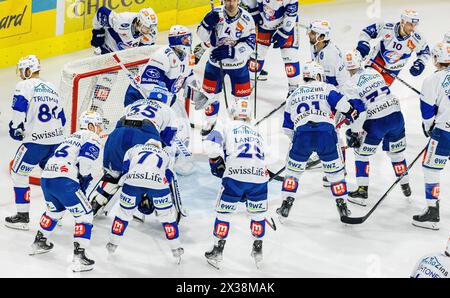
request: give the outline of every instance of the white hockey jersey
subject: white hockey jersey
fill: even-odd
[[[334,115],[335,110],[345,113],[349,111],[351,106],[347,100],[347,97],[336,91],[336,88],[330,84],[318,81],[311,81],[300,86],[288,97],[285,109],[283,128],[286,135],[292,137],[294,131],[299,127],[309,122],[335,124]]]
[[[54,155],[48,160],[40,177],[47,178],[58,178],[63,177],[71,179],[78,182],[78,176],[85,176],[90,174],[94,171],[95,163],[100,154],[101,148],[99,136],[93,132],[88,130],[79,130],[65,139],[58,147],[55,151]]]
[[[262,22],[261,27],[266,30],[276,30],[280,28],[287,32],[292,31],[296,25],[298,17],[298,0],[242,0],[242,5],[247,8],[251,15],[260,14]]]
[[[412,278],[450,278],[449,272],[450,268],[450,257],[442,253],[437,253],[428,255],[422,257],[415,266],[411,274]]]
[[[368,68],[362,69],[355,74],[346,82],[341,90],[348,98],[357,98],[362,100],[366,108],[366,119],[376,119],[381,118],[401,110],[399,101],[391,92],[384,79],[380,73],[369,66]]]
[[[156,100],[142,99],[126,107],[125,115],[124,116],[126,120],[149,121],[154,125],[159,132],[162,140],[166,145],[170,146],[177,132],[177,125],[176,116],[173,110],[167,105]]]
[[[341,88],[344,83],[348,80],[349,76],[348,72],[345,67],[343,55],[340,49],[331,41],[327,42],[329,43],[320,51],[316,52],[313,45],[311,48],[312,60],[316,61],[323,67],[325,76],[325,82],[333,85],[338,88]]]
[[[223,5],[214,9],[219,12],[220,20],[215,29],[216,33],[213,32],[203,20],[197,28],[197,33],[201,40],[206,43],[210,42],[213,49],[221,45],[229,45],[235,47],[235,57],[222,60],[223,69],[239,69],[246,65],[251,55],[254,51],[256,38],[255,31],[255,25],[252,17],[247,11],[240,7],[237,15],[232,18],[228,17],[224,10]],[[219,67],[219,62],[213,62],[210,57],[209,62],[214,66]]]
[[[360,41],[365,41],[370,43],[370,40],[379,39],[379,43],[377,45],[377,51],[375,51],[375,56],[370,58],[374,58],[379,55],[385,62],[384,68],[394,71],[399,71],[405,66],[409,58],[414,51],[418,58],[422,60],[425,65],[430,58],[430,51],[426,41],[421,34],[417,31],[406,37],[400,37],[399,30],[400,23],[395,24],[391,23],[379,22],[364,28],[360,36]]]
[[[144,144],[140,144],[133,147],[126,152],[124,159],[124,168],[122,174],[121,182],[125,183],[132,186],[148,188],[159,190],[167,188],[169,185],[168,177],[165,175],[172,175],[168,171],[172,172],[173,163],[171,156],[163,150],[151,145]]]
[[[423,121],[430,127],[434,121],[435,127],[446,131],[450,133],[450,67],[436,72],[426,79],[424,80],[421,94],[421,112]]]
[[[176,94],[188,84],[189,80],[194,78],[193,70],[190,61],[190,57],[186,55],[183,59],[180,59],[176,53],[169,47],[165,48],[162,48],[155,52],[149,61],[141,71],[140,76],[141,80],[140,85],[147,97],[152,89],[156,86],[161,86],[167,88],[172,94]]]
[[[269,179],[265,153],[266,144],[263,138],[260,134],[255,126],[247,122],[236,120],[225,123],[218,121],[215,127],[210,133],[205,141],[205,147],[210,158],[214,158],[220,156],[224,157],[226,165],[226,169],[223,177],[228,177],[241,182],[260,183],[265,183]]]
[[[110,52],[118,51],[142,45],[153,45],[156,40],[156,36],[146,35],[134,31],[132,24],[134,20],[138,17],[138,13],[127,12],[117,13],[103,6],[98,9],[93,19],[93,28],[96,29],[105,28],[105,42],[103,47]]]
[[[47,145],[51,145],[61,143],[64,139],[64,127],[66,123],[66,117],[64,111],[64,105],[63,101],[58,94],[54,85],[39,78],[31,78],[19,82],[16,86],[14,94],[12,108],[13,112],[12,123],[12,127],[17,127],[23,123],[24,127],[24,143],[33,143]]]

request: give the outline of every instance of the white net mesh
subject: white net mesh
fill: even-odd
[[[113,54],[101,55],[74,61],[64,65],[61,78],[60,89],[60,94],[66,103],[66,112],[68,133],[78,129],[78,118],[83,111],[90,109],[97,110],[102,115],[105,120],[105,134],[111,132],[114,127],[117,120],[122,116],[124,108],[124,96],[130,83],[129,79],[124,72],[120,68],[112,56]],[[146,64],[146,63],[153,53],[158,50],[161,46],[145,46],[124,50],[117,53],[118,57],[134,74],[138,74],[139,68]]]

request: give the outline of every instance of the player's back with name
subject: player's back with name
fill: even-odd
[[[426,255],[420,258],[420,259],[414,268],[411,274],[412,278],[450,278],[449,272],[450,268],[450,257],[442,253],[432,254]]]
[[[173,110],[167,105],[156,100],[148,99],[141,99],[132,104],[128,105],[126,108],[125,114],[124,116],[126,120],[135,120],[139,121],[150,120],[158,129],[162,130],[168,126],[172,126],[175,127],[174,123],[176,116]]]
[[[91,131],[87,130],[79,130],[68,137],[59,145],[54,154],[47,162],[41,176],[44,178],[51,178],[66,177],[76,181],[78,181],[79,168],[81,167],[80,161],[91,164],[97,160],[99,156],[101,148],[98,135]]]

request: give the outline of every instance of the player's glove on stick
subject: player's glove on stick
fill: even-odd
[[[212,50],[211,55],[211,59],[214,61],[220,61],[226,59],[233,59],[235,56],[235,48],[228,45],[222,45]]]
[[[368,42],[366,41],[359,41],[357,46],[356,49],[357,50],[359,51],[362,57],[363,58],[364,58],[369,54],[370,50],[370,46]]]
[[[361,145],[361,139],[358,133],[350,131],[352,130],[350,129],[349,128],[346,132],[346,137],[347,145],[352,148],[359,148]]]
[[[424,71],[425,67],[424,63],[419,59],[417,59],[413,64],[410,69],[409,72],[410,70],[411,75],[415,76],[419,76]]]
[[[94,29],[92,30],[92,34],[91,45],[96,48],[99,47],[100,47],[104,44],[105,40],[105,29],[103,28],[99,28],[101,29]]]
[[[20,124],[16,127],[18,128],[13,128],[13,123],[14,122],[10,121],[9,126],[9,134],[13,139],[18,141],[22,141],[24,137],[24,127],[23,123]]]
[[[284,30],[280,28],[274,34],[272,38],[273,48],[279,48],[283,47],[286,43],[290,35],[289,33]]]
[[[222,178],[225,171],[225,163],[224,159],[220,156],[216,158],[210,158],[209,161],[212,175],[213,175],[219,178]]]
[[[424,135],[428,138],[429,137],[430,137],[435,125],[434,123],[430,126],[425,124],[425,123],[422,122],[422,127]]]

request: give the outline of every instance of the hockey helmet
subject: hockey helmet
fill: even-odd
[[[316,20],[311,22],[308,28],[308,32],[314,32],[317,34],[325,36],[323,40],[326,41],[330,40],[331,28],[330,22],[326,20]]]
[[[160,141],[156,140],[151,138],[151,139],[148,140],[145,144],[145,145],[152,146],[156,147],[161,149],[162,147],[162,145]]]
[[[170,28],[168,40],[169,40],[169,46],[176,51],[180,58],[183,59],[187,55],[191,55],[192,39],[192,35],[188,28],[184,26],[180,25],[175,25]]]
[[[403,11],[401,15],[401,20],[405,22],[412,23],[410,24],[418,25],[420,18],[418,12],[414,10],[410,9],[407,9]]]
[[[352,50],[345,53],[345,55],[344,62],[347,70],[354,70],[362,68],[363,64],[363,60],[361,55],[360,52],[355,49]]]
[[[79,119],[79,123],[80,129],[88,129],[89,125],[90,124],[91,124],[96,127],[102,127],[103,122],[103,118],[102,117],[98,112],[92,111],[85,111],[80,115]]]
[[[251,109],[250,107],[248,98],[239,98],[235,103],[232,108],[231,111],[232,116],[235,118],[246,120],[251,118]]]
[[[450,63],[450,44],[448,43],[438,43],[433,49],[432,51],[432,55],[435,61],[435,63],[439,63],[446,64]]]
[[[317,75],[320,75],[321,79],[321,81],[323,81],[324,75],[324,70],[322,66],[318,63],[315,61],[308,61],[310,62],[306,62],[303,67],[303,77],[304,79],[307,78],[315,80],[317,80]]]
[[[138,16],[138,21],[140,25],[139,30],[142,34],[147,35],[151,35],[152,37],[156,36],[157,32],[157,29],[158,19],[156,14],[152,8],[144,8],[139,11]]]
[[[17,65],[17,70],[18,74],[21,73],[25,79],[27,79],[35,72],[40,71],[40,60],[34,55],[29,55],[20,59]],[[29,76],[26,75],[26,69],[30,69],[30,73]]]

